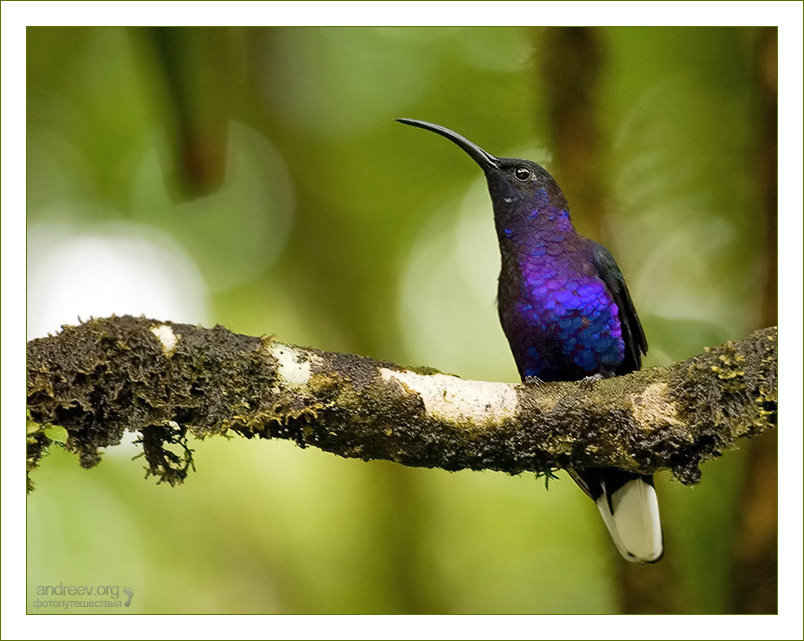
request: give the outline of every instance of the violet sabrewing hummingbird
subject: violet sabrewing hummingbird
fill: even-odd
[[[553,381],[591,381],[638,370],[648,345],[622,273],[608,249],[580,235],[571,224],[568,202],[556,182],[544,168],[529,160],[495,157],[457,133],[439,125],[412,119],[397,119],[401,123],[432,131],[455,143],[477,163],[485,174],[493,207],[495,226],[501,254],[497,304],[500,321],[523,382],[537,384]],[[658,506],[652,475],[642,475],[614,468],[588,468],[567,470],[582,490],[594,500],[618,550],[629,561],[642,563],[659,561],[663,553],[663,540]]]

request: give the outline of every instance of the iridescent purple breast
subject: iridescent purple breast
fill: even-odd
[[[520,373],[524,377],[537,377],[543,380],[574,380],[598,373],[610,373],[624,360],[625,350],[618,308],[605,284],[594,270],[586,242],[569,227],[551,226],[550,234],[518,235],[528,239],[527,244],[519,244],[515,253],[517,259],[505,268],[507,278],[500,280],[499,307],[501,321],[512,348]]]

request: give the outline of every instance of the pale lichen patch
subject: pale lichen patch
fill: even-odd
[[[172,328],[169,325],[163,324],[151,326],[150,330],[161,342],[164,354],[169,357],[173,355],[180,335],[175,334]]]
[[[395,380],[400,383],[408,390],[419,395],[424,404],[426,413],[437,419],[453,422],[471,422],[479,425],[488,424],[499,424],[503,419],[513,417],[517,412],[518,405],[516,391],[513,385],[503,383],[467,380],[442,374],[424,375],[408,371],[397,371],[386,368],[379,368],[384,381]]]
[[[309,383],[311,376],[311,368],[313,359],[319,358],[311,354],[302,354],[293,348],[289,346],[278,343],[274,343],[269,348],[269,352],[277,360],[277,376],[284,385],[290,388],[301,388]]]
[[[634,417],[638,423],[644,430],[648,431],[661,426],[683,426],[684,422],[679,419],[676,404],[670,397],[668,385],[664,382],[659,382],[648,385],[639,395],[632,396],[631,400]]]

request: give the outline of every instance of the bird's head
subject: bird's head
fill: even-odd
[[[540,217],[531,215],[533,211],[551,209],[561,212],[568,218],[568,209],[566,198],[554,179],[544,168],[532,161],[514,158],[505,158],[493,156],[471,141],[457,133],[442,126],[423,121],[403,118],[397,120],[402,123],[434,132],[448,139],[458,146],[478,164],[485,174],[495,213],[495,221],[498,226],[512,223],[523,215],[535,222]]]

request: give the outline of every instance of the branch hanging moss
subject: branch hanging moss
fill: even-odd
[[[102,449],[119,443],[125,431],[138,432],[149,473],[172,484],[183,482],[193,461],[186,438],[235,433],[248,438],[284,438],[350,458],[390,460],[413,466],[548,474],[555,468],[612,466],[645,473],[667,467],[685,485],[699,481],[699,463],[732,447],[736,438],[756,435],[777,423],[777,328],[763,329],[736,343],[729,342],[666,368],[652,368],[582,386],[577,383],[550,383],[537,386],[465,380],[426,368],[412,369],[363,357],[283,344],[271,338],[237,335],[219,326],[211,329],[126,316],[92,320],[47,338],[31,340],[27,345],[28,471],[35,469],[53,441],[76,453],[85,468],[99,463]]]

